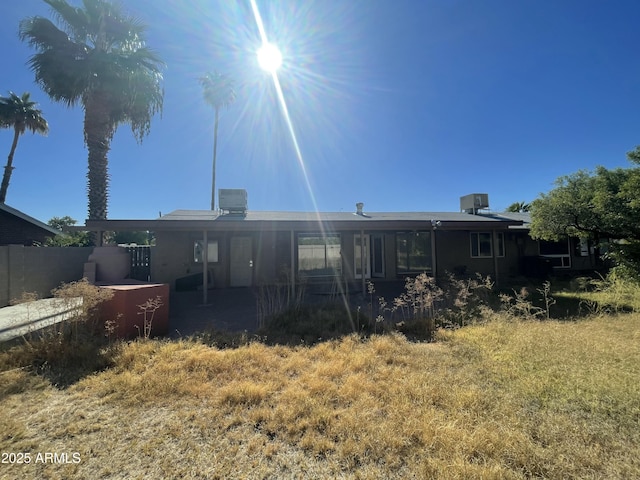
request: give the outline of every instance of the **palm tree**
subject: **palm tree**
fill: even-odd
[[[21,40],[26,41],[38,51],[28,60],[36,81],[50,97],[71,107],[81,103],[84,111],[84,138],[88,153],[88,219],[93,220],[107,219],[108,183],[108,151],[117,127],[121,124],[129,124],[138,143],[149,133],[152,115],[162,110],[163,96],[161,68],[164,64],[155,53],[146,47],[143,35],[146,28],[138,20],[123,13],[119,6],[106,0],[82,0],[82,7],[73,7],[64,0],[44,0],[52,9],[52,13],[60,28],[48,19],[36,16],[20,21],[19,33]]]
[[[531,206],[529,203],[523,202],[515,202],[513,203],[507,207],[506,212],[519,213],[525,213],[530,211]]]
[[[208,73],[199,79],[203,88],[204,98],[206,102],[214,108],[215,112],[214,137],[213,157],[212,180],[211,210],[215,210],[215,192],[216,170],[217,146],[217,140],[219,117],[219,112],[221,108],[230,106],[235,100],[236,96],[232,80],[226,75],[216,72]]]
[[[30,100],[30,94],[26,92],[19,96],[12,92],[9,92],[9,97],[4,97],[0,96],[0,127],[7,128],[13,127],[14,131],[14,136],[1,184],[0,189],[0,203],[4,203],[13,169],[13,159],[20,135],[24,134],[27,129],[34,133],[39,133],[45,136],[48,132],[48,126],[47,122],[42,115],[42,111],[37,108],[37,103]]]

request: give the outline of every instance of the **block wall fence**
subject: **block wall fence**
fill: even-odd
[[[92,251],[94,247],[37,247],[18,245],[0,246],[0,308],[9,305],[12,300],[19,298],[26,292],[34,292],[41,298],[51,297],[51,290],[60,286],[62,282],[68,283],[82,279],[84,265]]]

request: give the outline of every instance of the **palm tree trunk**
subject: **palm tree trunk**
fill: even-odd
[[[100,93],[96,93],[85,99],[85,116],[84,123],[85,141],[88,151],[88,171],[87,175],[88,183],[88,220],[107,220],[109,178],[108,169],[108,153],[110,149],[110,143],[115,130],[109,118],[108,109],[104,98]],[[92,244],[102,245],[102,239],[92,234]]]
[[[85,141],[88,151],[88,219],[93,220],[102,220],[107,219],[108,181],[108,160],[107,156],[110,149],[110,142],[113,136],[114,130],[109,119],[108,110],[101,98],[100,94],[95,94],[85,100],[85,116],[84,123]]]
[[[211,210],[215,210],[215,194],[216,172],[216,167],[217,145],[218,124],[219,114],[219,108],[216,108],[215,111],[214,137],[213,157],[212,174],[212,183],[211,206]]]
[[[12,163],[20,134],[19,133],[18,128],[14,128],[14,136],[12,146],[9,154],[7,163],[4,169],[4,173],[1,186],[0,187],[0,203],[5,203],[6,196],[12,172],[15,167],[12,166]]]

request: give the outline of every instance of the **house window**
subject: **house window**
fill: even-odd
[[[471,258],[478,258],[493,257],[493,234],[490,232],[472,232],[470,236]],[[504,244],[504,234],[500,232],[495,234],[497,241],[496,257],[504,257],[505,253]]]
[[[416,231],[412,232],[396,232],[396,270],[398,274],[430,272],[432,268],[431,245],[431,232],[427,231]]]
[[[561,241],[539,241],[539,252],[541,256],[550,260],[551,264],[554,268],[570,268],[571,266],[569,239]]]
[[[298,234],[298,272],[308,276],[334,276],[341,275],[342,266],[341,253],[341,242],[340,235],[336,234]]]
[[[208,244],[207,257],[208,263],[218,263],[218,240],[208,240]],[[203,253],[204,241],[200,240],[194,241],[194,263],[203,263]]]

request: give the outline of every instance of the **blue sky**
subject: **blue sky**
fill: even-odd
[[[278,74],[300,151],[298,158],[270,76],[259,69],[255,54],[261,42],[248,0],[122,0],[123,6],[148,26],[147,43],[166,61],[164,114],[153,119],[151,134],[138,146],[128,126],[120,126],[109,153],[110,183],[109,219],[153,218],[176,209],[209,209],[214,111],[203,102],[198,77],[214,69],[235,77],[239,98],[220,118],[217,188],[246,188],[251,210],[354,211],[356,202],[364,202],[366,211],[458,211],[460,195],[488,192],[492,210],[501,211],[514,201],[531,201],[551,189],[557,177],[601,165],[611,168],[629,166],[625,153],[640,143],[640,28],[640,1],[542,0],[308,0],[258,1],[268,38],[282,49],[284,63]],[[18,146],[6,203],[41,220],[68,215],[83,223],[87,210],[86,183],[87,154],[83,143],[83,110],[52,103],[36,84],[26,64],[33,51],[17,37],[18,21],[32,15],[50,16],[48,7],[40,0],[3,1],[0,23],[1,48],[0,93],[29,91],[39,104],[52,130],[47,137],[25,133]],[[4,165],[13,133],[4,129],[0,133],[0,162]]]

